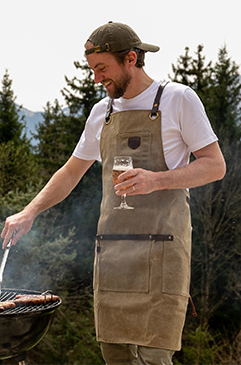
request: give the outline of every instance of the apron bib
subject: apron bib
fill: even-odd
[[[131,210],[114,210],[113,207],[119,205],[120,199],[115,193],[112,180],[112,172],[114,156],[132,156],[134,168],[142,168],[153,171],[164,171],[168,170],[164,157],[161,133],[161,111],[152,119],[149,110],[130,110],[111,114],[109,120],[104,124],[101,137],[101,151],[103,167],[103,195],[97,235],[94,268],[94,299],[96,332],[98,341],[110,343],[127,343],[173,350],[179,350],[181,346],[181,340],[189,294],[191,243],[191,228],[189,204],[189,193],[185,190],[170,190],[156,191],[150,194],[127,197],[129,204],[135,208]],[[152,113],[156,112],[159,103],[155,100]],[[157,96],[160,100],[160,89]]]

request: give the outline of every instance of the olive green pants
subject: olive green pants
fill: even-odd
[[[119,344],[115,344],[101,343],[101,348],[103,357],[107,365],[172,365],[172,357],[175,351],[172,351],[142,346]]]

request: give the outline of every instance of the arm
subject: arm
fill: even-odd
[[[165,171],[155,172],[139,169],[130,170],[124,173],[119,176],[120,184],[115,185],[116,195],[122,195],[123,193],[122,189],[130,184],[130,182],[135,186],[135,191],[131,186],[124,191],[128,195],[147,194],[157,190],[170,189],[192,188],[206,184],[217,180],[221,180],[224,176],[226,171],[226,165],[221,151],[217,142],[215,142],[193,153],[196,159],[187,166],[177,169]],[[130,176],[133,178],[127,181],[123,180]]]
[[[34,219],[42,212],[55,205],[65,199],[71,192],[88,169],[93,164],[94,160],[88,161],[79,159],[73,156],[71,156],[64,166],[55,173],[46,185],[40,192],[22,211],[7,218],[5,222],[5,226],[2,231],[1,236],[4,240],[2,246],[4,249],[9,241],[14,231],[18,231],[17,232],[13,239],[12,244],[16,244],[19,239],[31,229]]]

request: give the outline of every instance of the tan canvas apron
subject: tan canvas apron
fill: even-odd
[[[101,139],[101,151],[103,166],[103,197],[101,205],[101,213],[98,225],[94,271],[94,299],[97,340],[110,343],[126,343],[174,350],[179,350],[181,346],[181,337],[184,324],[189,293],[191,237],[191,229],[189,205],[189,193],[185,190],[169,190],[157,191],[150,194],[127,197],[129,205],[135,206],[133,210],[114,210],[113,207],[119,205],[120,197],[116,196],[113,187],[112,177],[113,157],[120,155],[130,155],[133,159],[134,166],[154,171],[163,171],[167,170],[163,152],[161,132],[161,114],[159,110],[156,120],[149,119],[150,110],[131,110],[111,114],[108,124],[104,124]]]

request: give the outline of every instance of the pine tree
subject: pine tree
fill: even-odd
[[[58,100],[56,100],[52,106],[49,101],[44,109],[43,120],[37,127],[34,135],[38,142],[37,146],[35,148],[36,155],[40,165],[41,165],[41,175],[46,181],[51,177],[53,173],[65,163],[72,153],[82,131],[83,131],[84,125],[83,117],[81,116],[76,117],[72,115],[66,115],[59,104]]]
[[[81,65],[77,60],[74,64],[77,70],[81,70],[83,75],[83,79],[79,79],[75,77],[71,80],[67,77],[65,77],[67,83],[67,87],[62,90],[62,93],[68,106],[70,110],[70,113],[75,115],[80,113],[87,119],[92,108],[94,104],[104,97],[106,94],[102,85],[96,85],[93,78],[93,71],[89,67],[86,61]]]
[[[241,155],[240,144],[240,113],[241,81],[238,66],[230,59],[225,46],[220,49],[218,55],[218,60],[213,67],[210,61],[205,67],[204,59],[202,55],[202,47],[198,46],[197,58],[191,58],[187,48],[184,56],[180,56],[177,66],[172,68],[175,72],[173,80],[179,82],[183,82],[194,89],[203,101],[208,116],[218,138],[227,163],[227,174],[223,180],[193,189],[191,189],[191,208],[193,227],[192,278],[191,289],[199,315],[200,324],[209,324],[211,332],[214,328],[222,331],[225,326],[227,332],[232,328],[233,333],[238,332],[241,324],[241,313],[238,303],[240,296],[239,278],[241,274],[241,257],[240,234],[241,212],[240,204],[241,192],[240,181],[241,177],[240,160]],[[232,314],[235,310],[235,324],[232,320]]]
[[[103,90],[103,86],[96,86],[93,77],[93,73],[86,63],[81,66],[79,62],[75,62],[76,69],[83,71],[83,79],[79,79],[75,77],[71,80],[66,76],[67,87],[62,90],[68,109],[62,109],[57,99],[52,106],[48,101],[43,114],[43,121],[37,126],[37,133],[33,135],[39,142],[35,150],[39,160],[42,165],[42,173],[47,179],[60,167],[65,163],[72,153],[84,129],[86,120],[94,104],[100,100],[106,94]]]
[[[15,103],[16,98],[12,89],[12,81],[9,76],[7,69],[2,82],[2,91],[0,91],[0,174],[1,178],[0,187],[0,195],[5,195],[18,189],[19,191],[23,192],[27,189],[27,185],[32,182],[32,183],[36,184],[39,179],[35,173],[36,169],[36,162],[30,148],[30,142],[23,133],[24,124],[23,119],[19,117],[18,112],[22,107],[18,108]]]
[[[228,55],[226,45],[219,50],[218,60],[212,69],[212,74],[208,91],[207,96],[206,109],[215,131],[219,137],[222,145],[226,144],[230,145],[235,141],[240,141],[241,135],[241,80],[239,72],[239,67]]]
[[[196,58],[192,58],[189,54],[189,48],[185,47],[185,54],[180,56],[177,61],[177,66],[172,65],[174,76],[170,77],[172,81],[179,82],[191,87],[199,96],[203,102],[209,118],[214,129],[220,139],[221,145],[225,139],[228,143],[233,141],[234,138],[237,142],[241,137],[241,127],[240,123],[241,111],[241,82],[238,65],[228,56],[226,46],[220,48],[218,55],[218,61],[213,67],[211,61],[205,65],[205,56],[202,54],[204,46],[200,45],[197,47]]]
[[[220,313],[224,311],[231,314],[236,305],[234,298],[238,299],[239,293],[237,275],[240,271],[241,259],[241,249],[239,237],[240,233],[241,213],[240,203],[241,193],[240,181],[241,177],[240,160],[241,155],[240,134],[240,115],[241,82],[238,67],[228,56],[226,46],[219,50],[217,63],[212,67],[209,87],[206,91],[206,109],[223,151],[227,166],[227,175],[222,181],[192,190],[193,210],[193,215],[195,223],[194,234],[195,247],[194,252],[195,268],[199,265],[202,275],[196,271],[193,277],[197,279],[196,286],[201,289],[203,315],[204,321],[224,316]],[[237,315],[237,323],[241,323],[241,310]]]
[[[24,127],[23,119],[18,117],[18,113],[19,109],[17,107],[15,103],[16,97],[14,97],[14,93],[12,89],[12,81],[9,76],[7,69],[3,77],[2,84],[2,91],[0,91],[0,143],[8,142],[9,141],[13,141],[15,145],[21,144],[22,143],[26,143],[26,137],[21,135]]]
[[[196,58],[192,58],[189,54],[190,49],[187,46],[185,49],[185,54],[180,56],[177,61],[177,67],[172,63],[172,69],[174,73],[174,77],[170,77],[172,81],[181,83],[189,86],[194,89],[201,98],[207,87],[209,83],[211,62],[205,65],[205,56],[203,55],[203,51],[204,47],[202,45],[198,45],[196,53]]]

